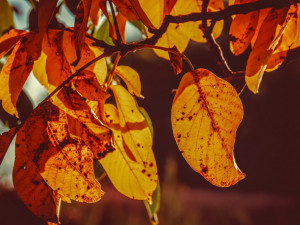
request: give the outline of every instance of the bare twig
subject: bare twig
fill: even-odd
[[[105,87],[105,91],[107,90],[110,85],[111,82],[113,78],[115,71],[116,68],[118,64],[120,59],[121,59],[121,55],[119,52],[118,55],[117,55],[115,60],[114,63],[112,70],[111,70],[106,82]]]
[[[117,45],[121,43],[122,43],[122,39],[120,33],[120,32],[117,21],[114,8],[112,4],[111,0],[107,0],[109,1],[110,8],[112,13],[114,24],[114,25],[116,32],[117,38],[116,42],[117,40]]]

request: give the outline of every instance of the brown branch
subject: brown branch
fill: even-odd
[[[109,74],[108,78],[105,84],[105,91],[107,90],[110,85],[110,84],[112,80],[117,66],[121,58],[121,54],[119,53],[116,57],[116,59],[115,59],[113,67]]]
[[[260,1],[230,6],[223,10],[218,11],[214,12],[205,12],[193,13],[186,15],[180,15],[176,16],[168,15],[165,17],[163,22],[160,28],[156,30],[153,30],[154,35],[150,38],[148,38],[141,42],[147,44],[155,44],[160,37],[165,33],[170,23],[182,23],[194,21],[213,20],[217,21],[226,19],[233,15],[240,14],[246,14],[253,11],[256,11],[267,8],[281,8],[289,6],[300,2],[300,0],[278,0],[274,1],[268,0],[260,0]]]

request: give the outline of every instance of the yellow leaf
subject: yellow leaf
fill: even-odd
[[[0,36],[1,36],[3,32],[8,30],[10,28],[14,26],[14,24],[12,10],[7,0],[0,0],[0,6],[1,4],[0,11]]]
[[[163,35],[158,41],[155,45],[164,47],[171,48],[175,45],[179,52],[183,52],[186,48],[190,40],[191,39],[197,42],[206,42],[202,28],[202,22],[188,22],[180,24],[175,24],[171,23],[168,27],[166,32]],[[174,16],[184,15],[196,12],[201,12],[202,8],[202,4],[201,1],[187,0],[178,0],[175,4],[170,14]],[[210,1],[208,8],[208,11],[215,11],[221,9],[223,6],[223,0],[218,0],[213,2]],[[218,21],[215,25],[213,32],[214,37],[217,38],[221,34],[223,26],[223,21]],[[158,50],[154,50],[158,56],[169,60],[168,53],[164,51]]]
[[[120,126],[120,121],[118,109],[114,106],[110,104],[104,104],[104,116],[106,123],[113,131],[114,139],[116,150],[108,155],[100,161],[108,176],[113,184],[119,192],[133,199],[146,200],[151,200],[151,196],[157,185],[157,180],[158,180],[156,164],[151,148],[146,148],[139,150],[140,154],[144,157],[134,158],[128,149],[122,136],[123,129],[126,133],[126,130]],[[132,130],[134,137],[137,137],[136,132]],[[144,137],[150,140],[151,140],[151,137]]]
[[[138,0],[138,3],[139,1],[141,7],[155,28],[159,28],[163,20],[164,6],[164,0],[150,0],[152,1],[146,0]],[[142,22],[144,22],[143,19]]]
[[[209,71],[205,69],[197,69],[184,75],[182,79],[173,101],[172,112],[172,121],[173,133],[179,148],[184,157],[191,167],[211,183],[218,186],[225,187],[232,185],[244,178],[245,176],[238,168],[234,161],[233,150],[236,130],[242,120],[243,114],[243,109],[242,104],[234,88],[227,82],[219,78]]]
[[[141,94],[141,84],[139,75],[135,70],[128,66],[118,66],[115,71],[118,76],[126,83],[128,90],[130,93],[139,97],[143,98],[143,96]]]
[[[152,152],[152,136],[150,130],[144,117],[141,113],[137,107],[136,101],[133,97],[125,88],[120,85],[114,85],[110,87],[114,94],[116,101],[120,119],[120,125],[122,129],[122,135],[125,143],[128,147],[132,153],[134,159],[138,161],[142,161],[147,162],[148,160],[148,152]],[[147,155],[142,153],[147,152]]]

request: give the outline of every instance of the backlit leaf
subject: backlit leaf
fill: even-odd
[[[74,32],[75,46],[77,57],[76,61],[80,61],[79,60],[81,56],[81,51],[83,46],[85,42],[85,36],[87,28],[87,24],[89,16],[92,0],[82,0],[78,7],[75,20],[75,26],[74,24],[75,30]]]
[[[29,57],[23,43],[19,42],[15,47],[11,54],[8,58],[1,71],[0,78],[0,99],[2,103],[3,108],[11,115],[18,116],[18,113],[16,107],[16,103],[18,99],[19,95],[22,90],[24,84],[33,66],[33,63],[30,56]]]
[[[55,197],[54,191],[47,185],[41,176],[36,166],[33,161],[29,159],[26,153],[29,150],[25,142],[26,136],[26,132],[24,128],[21,128],[17,135],[16,142],[16,155],[13,172],[13,179],[14,187],[16,191],[20,198],[29,210],[39,217],[47,221],[57,222],[58,219],[56,214],[57,210],[57,201]]]
[[[267,16],[262,24],[255,43],[251,52],[248,59],[246,68],[245,77],[246,83],[248,87],[253,93],[257,93],[262,79],[263,74],[267,66],[268,61],[276,47],[279,40],[283,33],[281,29],[286,17],[287,9],[283,8],[284,9],[279,9],[271,11]]]
[[[79,61],[76,66],[71,66],[71,68],[73,73],[89,62],[104,53],[97,48],[92,46],[92,41],[86,38],[85,42],[82,47],[81,52],[81,57]],[[70,65],[76,60],[77,60],[75,48],[75,43],[73,37],[72,32],[65,31],[63,35],[63,51]],[[106,77],[107,71],[106,63],[105,58],[99,60],[85,69],[86,70],[90,71],[95,73],[97,79],[100,84],[103,85]]]
[[[95,180],[93,172],[93,153],[83,142],[80,138],[73,136],[69,133],[66,114],[61,110],[47,101],[34,110],[30,117],[24,125],[24,129],[26,132],[25,142],[27,146],[28,150],[26,153],[29,159],[31,159],[37,167],[42,177],[51,188],[59,194],[71,199],[82,202],[94,202],[99,200],[102,194],[100,184]]]
[[[231,37],[230,46],[231,51],[236,55],[238,55],[244,52],[247,48],[251,42],[252,38],[255,33],[257,22],[258,24],[259,12],[255,11],[247,14],[240,14],[236,15],[231,24],[229,33]]]
[[[61,109],[65,111],[70,117],[68,117],[70,127],[69,128],[71,133],[82,138],[86,145],[90,147],[94,155],[97,159],[104,157],[108,153],[114,150],[112,145],[111,140],[112,135],[110,130],[101,123],[97,117],[92,113],[91,109],[78,93],[70,88],[64,87],[52,101],[56,105]]]
[[[141,94],[141,84],[139,75],[135,70],[128,66],[118,66],[115,71],[118,76],[126,83],[128,90],[131,94],[135,95],[138,97],[143,97]]]
[[[99,18],[101,17],[101,7],[102,7],[101,5],[103,1],[104,0],[93,0],[91,3],[90,13],[89,17],[90,16],[92,22],[95,27],[97,26],[99,22]]]
[[[185,159],[193,169],[214,185],[224,187],[230,186],[234,184],[246,176],[239,170],[234,161],[233,150],[236,130],[242,120],[243,114],[243,109],[242,104],[234,88],[227,82],[219,78],[209,71],[204,69],[197,69],[184,75],[182,79],[173,101],[172,112],[172,121],[173,133],[178,146]]]
[[[141,137],[141,130],[139,130],[139,124],[135,125],[135,129],[131,125],[131,130],[129,131],[128,127],[120,126],[120,116],[124,117],[124,114],[114,106],[110,104],[104,104],[104,117],[107,125],[112,129],[114,137],[114,142],[116,150],[108,155],[100,161],[111,181],[118,191],[127,196],[134,199],[146,200],[151,201],[151,196],[157,185],[157,180],[158,180],[156,164],[151,147],[143,147],[143,142],[152,142],[152,138],[149,131],[146,137]],[[131,132],[134,139],[139,138],[138,142],[139,146],[138,153],[141,156],[134,156],[129,146],[126,142],[127,137],[123,137],[123,132]],[[140,129],[144,130],[148,130],[147,125],[143,125]]]
[[[27,34],[27,32],[22,30],[19,30],[13,29],[11,30],[0,37],[0,58],[1,58],[5,55],[16,45],[19,40]]]
[[[182,72],[183,67],[182,62],[182,57],[177,48],[175,46],[171,49],[177,53],[174,53],[170,51],[167,53],[169,53],[170,63],[173,69],[175,74],[177,75]]]

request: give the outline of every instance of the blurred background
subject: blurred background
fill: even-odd
[[[142,94],[146,97],[138,103],[145,108],[151,117],[154,129],[154,143],[153,150],[158,164],[161,186],[161,202],[158,217],[161,225],[295,225],[300,224],[300,107],[300,51],[296,50],[289,53],[288,57],[283,65],[272,73],[265,73],[259,94],[255,95],[246,89],[240,96],[244,105],[244,119],[237,131],[237,135],[235,147],[235,158],[240,169],[246,173],[246,178],[231,188],[219,188],[212,185],[190,168],[181,155],[173,138],[170,118],[173,95],[172,90],[177,88],[183,73],[175,77],[169,62],[158,57],[150,50],[143,50],[127,55],[119,64],[128,65],[135,69],[140,75],[142,83]],[[74,203],[62,205],[61,218],[62,224],[87,225],[109,224],[114,225],[146,225],[150,222],[143,202],[129,199],[118,192],[105,177],[101,182],[102,188],[106,193],[99,203],[90,204]],[[19,199],[13,188],[11,174],[14,158],[14,141],[0,168],[0,225],[11,224],[36,225],[45,223],[31,214]],[[196,68],[202,67],[209,69],[217,74],[221,74],[214,57],[206,45],[197,43],[191,42],[185,53]],[[24,113],[24,117],[47,95],[46,91],[31,75],[24,87],[23,93],[17,104]],[[249,50],[239,57],[235,57],[230,53],[228,43],[228,32],[230,21],[226,21],[223,34],[218,40],[233,71],[244,70]],[[31,5],[26,0],[9,0],[14,10],[14,17],[15,27],[21,29],[29,29],[28,19],[31,14]],[[62,7],[58,21],[63,21],[66,26],[73,26],[74,16],[66,7]],[[126,41],[132,41],[139,39],[141,35],[133,26],[127,25]],[[1,108],[0,116],[11,123],[16,123]],[[0,121],[0,133],[8,129]],[[235,87],[240,90],[244,83],[235,83]]]

